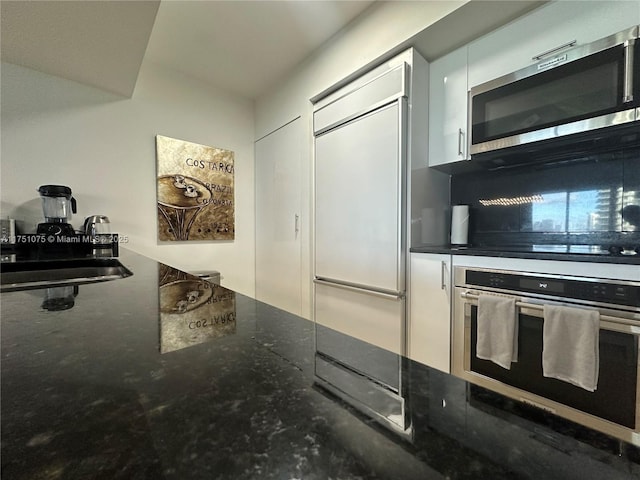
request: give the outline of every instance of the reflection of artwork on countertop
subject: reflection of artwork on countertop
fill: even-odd
[[[158,135],[156,139],[157,161],[157,195],[158,239],[162,241],[191,240],[233,240],[235,236],[234,205],[234,151],[192,143]]]
[[[160,353],[167,353],[218,339],[225,336],[236,334],[236,313],[235,292],[192,275],[180,271],[160,263],[159,278],[160,325]]]

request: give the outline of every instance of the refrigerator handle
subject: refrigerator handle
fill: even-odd
[[[404,293],[400,292],[390,292],[378,290],[373,290],[363,287],[343,283],[339,283],[334,281],[330,281],[319,278],[315,278],[313,281],[315,284],[344,289],[351,291],[394,300],[398,300],[404,298]]]

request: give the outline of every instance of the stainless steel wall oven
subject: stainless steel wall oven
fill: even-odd
[[[452,373],[470,382],[636,445],[640,445],[640,282],[545,274],[528,273],[471,267],[454,267],[455,293],[453,326]],[[557,305],[599,311],[599,328],[597,340],[599,347],[599,372],[596,390],[592,392],[564,381],[544,376],[542,368],[544,311],[545,305]],[[515,299],[517,326],[517,361],[508,369],[477,357],[476,345],[478,332],[478,303],[481,295],[496,295]],[[574,349],[575,345],[567,344],[566,349]]]

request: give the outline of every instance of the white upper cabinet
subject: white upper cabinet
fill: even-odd
[[[537,62],[534,57],[566,45],[583,45],[631,27],[640,24],[640,1],[616,1],[557,1],[544,6],[497,30],[471,43],[468,54],[469,61],[468,86],[470,88],[528,66]]]
[[[438,59],[430,64],[429,93],[429,166],[436,167],[468,159],[467,140],[467,47],[465,46]]]
[[[430,63],[429,88],[429,166],[451,172],[454,163],[458,167],[470,158],[468,150],[468,91],[473,87],[526,67],[537,62],[536,57],[564,46],[586,44],[640,24],[640,0],[626,1],[570,1],[560,0],[546,5],[484,36],[477,40]]]

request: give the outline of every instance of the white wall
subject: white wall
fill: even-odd
[[[41,184],[61,184],[70,186],[78,203],[78,212],[71,221],[78,229],[86,215],[107,214],[112,222],[112,230],[129,238],[125,247],[187,271],[213,269],[221,271],[223,284],[241,293],[254,296],[254,126],[253,103],[145,62],[142,67],[134,94],[130,99],[115,96],[97,89],[6,63],[2,63],[1,90],[2,106],[0,184],[1,215],[15,217],[23,231],[33,231],[43,216],[37,189]],[[157,240],[155,138],[157,134],[202,144],[233,150],[235,154],[235,194],[236,240],[231,242],[167,242],[160,244]]]

